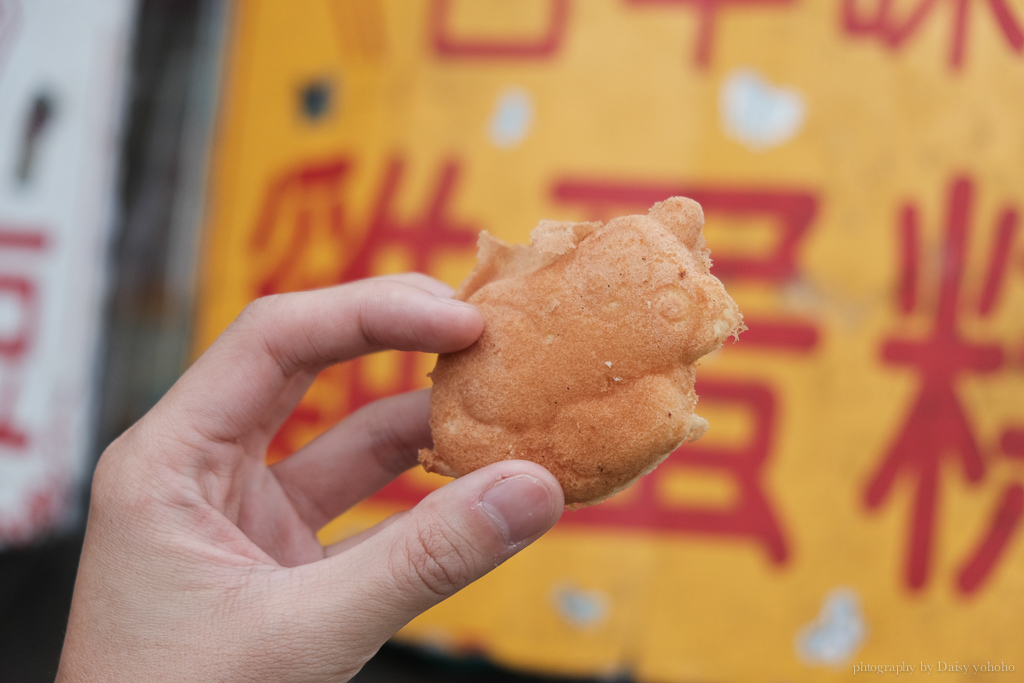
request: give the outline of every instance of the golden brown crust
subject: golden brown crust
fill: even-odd
[[[695,414],[694,362],[742,329],[742,317],[736,305],[710,271],[710,260],[701,232],[703,213],[696,201],[675,197],[655,205],[646,216],[624,216],[603,224],[544,221],[531,233],[531,245],[510,246],[484,233],[479,237],[479,263],[455,295],[478,306],[486,324],[481,338],[465,351],[441,355],[432,375],[431,426],[435,448],[420,451],[420,461],[427,470],[456,477],[501,459],[528,459],[547,467],[562,484],[567,504],[578,507],[603,500],[647,473],[683,442],[701,436],[708,424]]]

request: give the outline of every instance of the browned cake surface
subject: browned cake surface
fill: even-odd
[[[567,504],[577,506],[595,503],[624,488],[657,465],[683,442],[696,439],[707,430],[707,422],[696,415],[695,362],[742,329],[742,315],[718,279],[709,273],[710,261],[701,231],[704,213],[696,202],[677,196],[655,205],[646,216],[622,216],[605,224],[544,221],[531,233],[531,245],[507,245],[484,232],[479,236],[479,263],[455,296],[478,306],[486,324],[477,343],[460,352],[441,355],[432,375],[431,426],[435,448],[419,452],[422,465],[429,471],[456,477],[501,459],[527,459],[547,467],[562,484]]]

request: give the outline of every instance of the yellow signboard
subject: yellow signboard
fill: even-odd
[[[1024,665],[1024,273],[1020,215],[1024,202],[1024,5],[1016,0],[827,0],[393,0],[249,0],[235,4],[208,230],[198,345],[203,348],[255,296],[416,269],[456,285],[471,269],[478,230],[521,243],[539,219],[597,220],[638,212],[673,194],[701,202],[716,273],[741,305],[750,330],[699,366],[697,392],[712,430],[632,488],[600,506],[567,513],[553,532],[480,582],[411,623],[399,638],[453,653],[482,653],[508,666],[578,675],[628,673],[643,681],[831,681],[867,674],[971,672],[983,680],[1015,680]],[[282,458],[353,409],[383,395],[427,385],[430,358],[390,352],[327,370],[274,441],[270,459]],[[333,541],[412,503],[445,480],[415,469],[321,532]]]

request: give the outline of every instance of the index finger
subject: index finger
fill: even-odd
[[[431,352],[451,352],[470,346],[480,335],[484,322],[474,306],[438,294],[448,291],[445,285],[421,276],[422,280],[386,278],[372,279],[317,290],[268,296],[252,302],[167,394],[165,409],[175,412],[201,436],[214,441],[236,442],[263,428],[269,415],[282,413],[281,401],[297,402],[299,398],[287,390],[299,373],[314,373],[330,365],[383,349]],[[419,285],[434,283],[430,290]]]

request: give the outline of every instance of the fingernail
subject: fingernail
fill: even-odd
[[[441,297],[437,297],[437,300],[443,303],[459,307],[466,308],[476,308],[472,304],[459,300],[451,298]]]
[[[546,530],[551,524],[552,500],[550,490],[538,480],[528,475],[518,475],[497,481],[483,495],[480,502],[480,507],[492,520],[508,545],[514,546]]]
[[[453,297],[456,291],[455,289],[445,283],[438,281],[436,289],[436,296],[441,297],[449,298]]]

